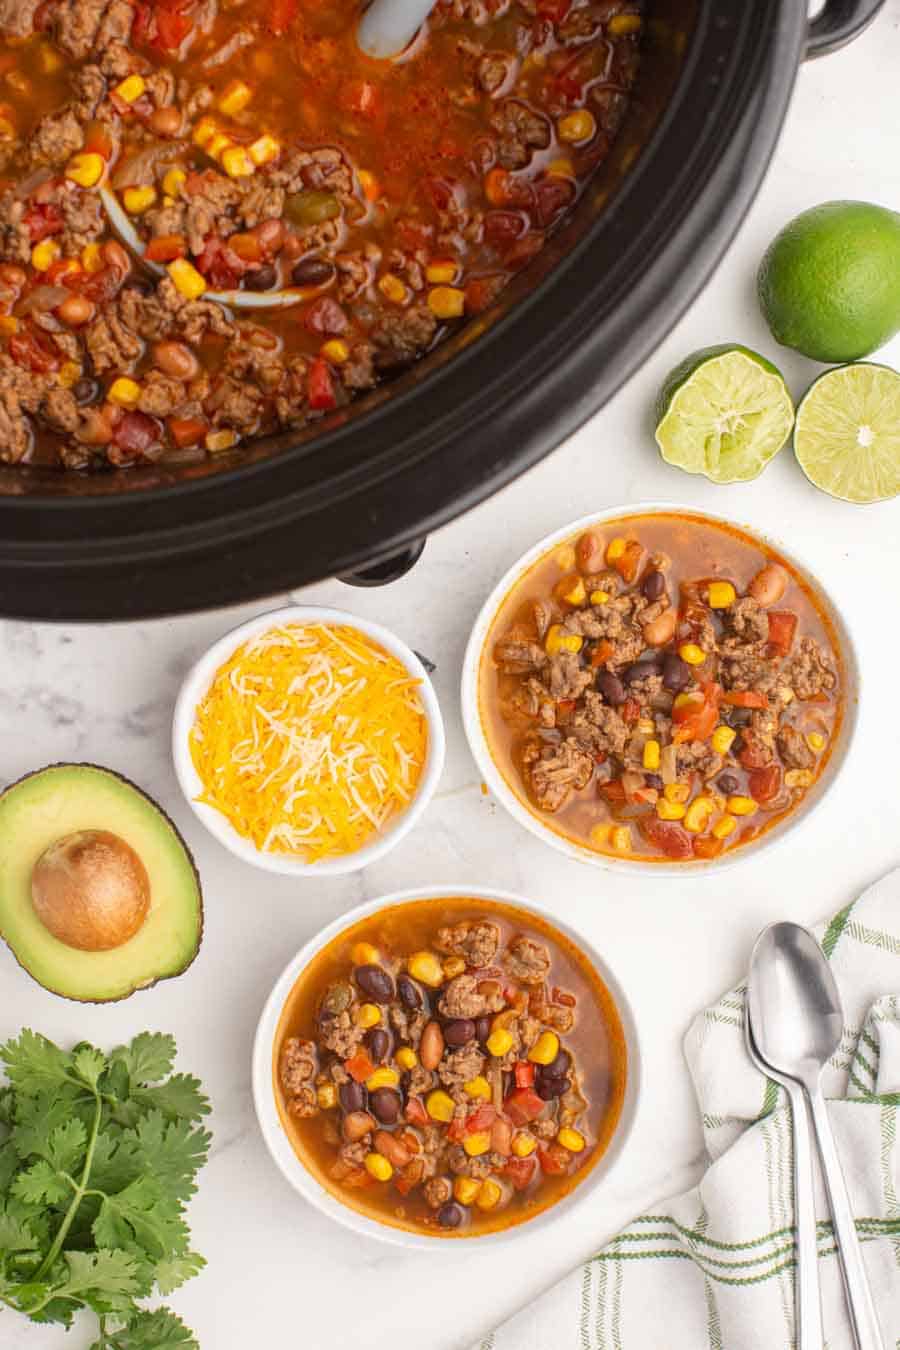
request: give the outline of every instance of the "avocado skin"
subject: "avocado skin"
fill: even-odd
[[[124,1001],[135,993],[150,989],[162,981],[179,977],[189,970],[199,953],[204,934],[205,916],[201,878],[192,853],[175,823],[158,802],[129,778],[115,770],[88,761],[72,762],[63,761],[48,764],[25,774],[0,791],[0,808],[9,795],[31,781],[49,772],[59,770],[89,770],[112,779],[131,792],[159,816],[176,841],[192,874],[197,896],[197,933],[190,955],[179,968],[134,984],[132,988],[118,995],[91,997],[75,995],[40,978],[21,958],[3,928],[3,899],[0,893],[0,938],[8,948],[16,962],[27,975],[48,992],[69,1001],[99,1005]]]

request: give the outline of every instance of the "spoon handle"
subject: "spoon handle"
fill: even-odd
[[[805,1094],[799,1085],[786,1078],[783,1082],[789,1096],[792,1114],[794,1159],[794,1199],[797,1253],[795,1296],[796,1334],[795,1339],[798,1350],[823,1350],[823,1332],[819,1280],[812,1141],[810,1118]]]
[[[876,1314],[844,1177],[820,1085],[817,1081],[809,1091],[810,1107],[831,1208],[836,1240],[844,1281],[847,1303],[857,1350],[884,1350],[884,1343]]]

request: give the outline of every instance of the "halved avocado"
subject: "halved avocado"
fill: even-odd
[[[198,953],[203,927],[202,895],[197,871],[184,841],[166,814],[134,784],[110,770],[88,764],[56,764],[28,775],[0,794],[0,933],[23,968],[47,990],[73,1000],[100,1002],[117,1000],[185,971]]]

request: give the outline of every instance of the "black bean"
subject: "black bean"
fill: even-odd
[[[422,1006],[423,998],[421,991],[408,974],[403,973],[398,976],[397,987],[400,999],[405,1006],[413,1010],[418,1009]]]
[[[349,1114],[353,1112],[363,1110],[366,1102],[366,1090],[363,1084],[351,1079],[339,1085],[339,1097],[341,1105],[344,1111]]]
[[[292,281],[295,286],[320,286],[330,281],[336,272],[333,264],[317,258],[305,258],[296,263],[292,272]]]
[[[663,790],[664,785],[662,777],[655,773],[645,773],[644,776],[646,786],[654,789],[659,792]]]
[[[244,284],[245,288],[251,291],[258,292],[271,290],[276,284],[278,280],[278,274],[274,265],[266,263],[250,271],[245,275]]]
[[[542,1100],[549,1101],[561,1096],[569,1089],[569,1080],[565,1077],[547,1077],[543,1076],[535,1083],[536,1091]]]
[[[462,1207],[456,1201],[450,1201],[445,1204],[438,1210],[437,1217],[438,1222],[442,1227],[449,1228],[456,1228],[461,1224],[464,1216]]]
[[[561,1048],[558,1052],[554,1060],[549,1065],[541,1066],[540,1073],[542,1077],[549,1078],[558,1078],[566,1076],[569,1071],[571,1063],[571,1056],[567,1050]]]
[[[692,678],[690,667],[676,653],[669,653],[664,656],[662,671],[663,685],[671,692],[677,692],[683,690],[690,682]]]
[[[378,965],[370,964],[357,967],[354,971],[354,977],[359,988],[376,1003],[387,1004],[394,996],[394,983],[388,972]]]
[[[627,696],[622,681],[615,675],[608,671],[601,670],[596,679],[596,687],[608,704],[614,707],[618,706],[625,702]]]
[[[630,684],[654,675],[659,674],[659,667],[656,661],[649,659],[644,659],[632,665],[625,671],[624,678],[625,682]]]
[[[491,1033],[491,1027],[492,1019],[488,1016],[480,1016],[475,1021],[475,1028],[476,1036],[479,1042],[485,1043]]]
[[[447,1022],[443,1028],[444,1041],[449,1045],[456,1047],[463,1046],[475,1038],[476,1034],[475,1022],[471,1019],[459,1018]]]
[[[740,787],[740,782],[736,775],[728,773],[724,773],[719,777],[716,784],[721,793],[727,795],[731,795],[737,793]]]
[[[402,1103],[399,1093],[390,1087],[382,1087],[374,1090],[369,1094],[369,1108],[379,1122],[383,1124],[393,1124],[399,1117]]]
[[[102,391],[98,382],[89,378],[80,378],[72,387],[72,394],[78,404],[82,406],[87,406],[97,403],[100,399]]]
[[[391,1045],[391,1036],[385,1028],[377,1026],[370,1029],[367,1034],[365,1040],[372,1059],[376,1064],[383,1063],[387,1056]]]
[[[664,574],[658,570],[654,569],[647,573],[642,582],[641,589],[644,596],[651,603],[661,598],[666,588]]]

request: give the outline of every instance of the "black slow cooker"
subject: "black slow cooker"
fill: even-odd
[[[663,337],[701,287],[747,212],[774,149],[801,59],[826,53],[854,37],[875,14],[883,0],[829,0],[810,27],[803,0],[650,0],[645,49],[636,97],[617,144],[568,224],[503,294],[502,302],[389,386],[384,386],[314,430],[259,441],[234,462],[172,469],[149,468],[91,477],[15,468],[0,470],[0,614],[44,620],[118,620],[180,612],[257,598],[338,573],[368,583],[387,579],[416,557],[422,537],[500,488],[552,450],[602,405]]]

